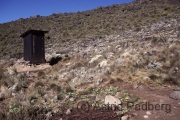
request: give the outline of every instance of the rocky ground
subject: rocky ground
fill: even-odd
[[[1,60],[1,71],[0,76],[1,82],[0,101],[0,106],[5,109],[7,113],[11,113],[17,111],[23,106],[31,106],[44,107],[49,109],[45,114],[47,119],[67,119],[71,120],[80,119],[98,119],[118,119],[125,120],[129,119],[133,120],[138,119],[138,120],[151,119],[178,120],[179,116],[178,112],[180,107],[179,75],[180,77],[179,71],[180,63],[179,59],[180,53],[179,49],[180,39],[180,19],[178,16],[177,19],[169,19],[136,29],[128,29],[120,33],[115,33],[109,36],[87,36],[86,38],[78,40],[71,40],[62,44],[48,45],[46,47],[46,61],[52,66],[38,69],[38,66],[34,66],[19,60],[13,58],[10,60]],[[108,103],[119,105],[120,104],[126,104],[129,102],[141,105],[147,102],[154,104],[165,105],[157,110],[136,110],[134,106],[130,108],[122,105],[123,109],[118,111],[95,111],[91,110],[96,103],[100,105]],[[87,101],[91,107],[90,111],[81,113],[76,108],[81,101]],[[21,71],[16,66],[18,65],[26,68],[29,65],[28,69]],[[83,109],[87,110],[86,105]],[[1,112],[4,112],[2,108]]]

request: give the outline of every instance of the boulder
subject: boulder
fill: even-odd
[[[173,91],[170,95],[169,97],[176,100],[180,100],[180,91]]]
[[[113,96],[109,95],[108,94],[105,98],[105,104],[109,104],[120,105],[121,103],[121,101]]]

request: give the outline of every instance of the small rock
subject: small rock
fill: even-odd
[[[144,118],[146,119],[150,118],[146,115],[144,115]]]
[[[68,99],[72,102],[76,100],[73,98]]]
[[[36,101],[36,99],[34,99],[30,101],[32,102],[30,103],[35,103]]]
[[[118,99],[110,95],[107,95],[105,98],[105,104],[113,104],[117,105],[121,104],[121,101]]]
[[[47,98],[50,96],[47,94],[46,94],[42,97]]]
[[[58,100],[58,96],[56,94],[56,97],[55,95],[53,99],[56,101]]]
[[[72,110],[70,109],[69,109],[66,111],[66,115],[70,115]]]
[[[17,94],[13,93],[12,92],[12,96],[15,96]]]
[[[41,101],[42,104],[45,104],[46,102],[45,98],[44,100],[43,98]]]
[[[142,77],[144,78],[142,79],[147,81],[151,79],[148,77]]]
[[[57,108],[53,110],[54,115],[55,114],[59,112],[59,109]]]
[[[133,86],[134,89],[137,89],[138,87],[137,83],[136,85],[135,83]]]
[[[176,100],[180,100],[180,91],[173,91],[170,95],[169,97]]]
[[[148,115],[151,115],[152,113],[150,111],[146,111],[147,116]]]
[[[122,115],[121,120],[128,120],[128,116],[123,116]]]
[[[52,116],[52,114],[53,113],[49,112],[46,114],[47,118],[48,118]]]
[[[137,116],[137,113],[132,113],[132,116]]]

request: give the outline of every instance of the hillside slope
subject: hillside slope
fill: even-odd
[[[179,4],[178,0],[154,0],[142,3],[136,2],[120,5],[115,4],[111,6],[105,7],[100,7],[96,9],[82,12],[72,13],[68,13],[60,14],[62,13],[55,14],[55,13],[50,16],[45,17],[37,15],[26,19],[21,18],[18,20],[2,24],[0,24],[0,57],[6,56],[6,55],[10,56],[14,56],[18,54],[18,53],[22,53],[22,39],[18,36],[28,29],[37,29],[48,30],[49,32],[46,37],[46,44],[52,43],[52,44],[56,43],[60,43],[67,40],[83,38],[87,36],[94,36],[109,35],[112,33],[117,33],[126,29],[134,28],[138,31],[142,25],[146,25],[154,22],[168,18],[176,18],[177,14],[179,14],[180,10]]]
[[[122,117],[128,117],[132,120],[144,120],[145,118],[163,120],[179,120],[180,100],[180,44],[180,27],[179,2],[175,0],[168,1],[158,0],[138,0],[137,2],[124,5],[114,5],[103,8],[101,7],[94,10],[79,13],[55,14],[48,17],[44,17],[36,16],[36,18],[31,18],[3,24],[0,26],[5,26],[9,25],[14,26],[12,30],[16,28],[16,38],[18,38],[15,45],[19,45],[22,41],[17,36],[26,29],[25,27],[21,29],[16,26],[27,25],[27,28],[36,22],[39,27],[34,29],[48,29],[50,31],[46,37],[46,60],[51,61],[53,58],[60,57],[59,61],[53,64],[49,63],[37,65],[32,65],[22,59],[17,59],[13,58],[9,59],[5,58],[0,61],[0,119],[33,119],[81,120],[95,118],[99,120],[108,119],[118,119]],[[79,106],[79,103],[88,102],[91,108],[98,104],[102,105],[107,102],[107,97],[113,98],[108,102],[116,101],[124,105],[129,102],[140,105],[149,102],[155,105],[170,105],[173,109],[164,108],[160,110],[138,110],[124,106],[122,110],[92,111],[95,109],[88,111],[76,111],[85,105]],[[3,55],[10,55],[6,48],[6,51],[2,51]],[[8,40],[5,45],[11,47]],[[108,17],[108,19],[104,19],[101,17]],[[64,29],[68,34],[63,33]],[[50,22],[46,26],[43,24]],[[81,32],[81,36],[76,35]],[[7,33],[5,39],[9,37]],[[5,31],[11,29],[2,29]],[[41,23],[36,21],[42,20]],[[64,22],[68,19],[70,21]],[[88,23],[88,25],[83,24]]]

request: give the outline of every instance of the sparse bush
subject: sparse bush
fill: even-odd
[[[35,84],[35,88],[40,86],[43,87],[44,85],[41,81],[37,81]]]
[[[124,81],[120,78],[118,77],[116,78],[117,82],[122,82]]]
[[[2,86],[5,82],[5,78],[4,71],[0,65],[0,86]]]
[[[39,87],[38,92],[41,96],[41,97],[45,95],[46,93],[46,91],[44,89],[40,88]]]
[[[57,99],[59,100],[63,100],[64,97],[62,93],[58,93],[60,94],[57,94]]]
[[[67,88],[66,86],[66,91],[67,93],[71,92],[75,92],[74,91],[69,85]]]
[[[46,118],[45,114],[46,114],[48,110],[47,109],[47,108],[40,107],[30,106],[32,107],[24,106],[22,107],[15,104],[13,104],[12,103],[11,108],[13,108],[13,110],[9,109],[5,109],[1,112],[0,113],[0,119],[3,120],[26,120],[24,119],[29,120],[45,120]],[[9,112],[7,111],[11,110],[11,112]]]
[[[80,62],[77,62],[70,66],[72,67],[68,68],[71,70],[72,69],[76,69],[83,66],[83,65],[82,61],[78,61]]]
[[[1,67],[0,65],[0,79],[1,81],[4,76],[4,72],[3,74],[4,71]]]
[[[112,84],[116,82],[116,79],[112,79],[112,77],[109,82],[111,84]]]
[[[176,44],[173,44],[169,46],[169,51],[172,53],[176,50],[178,49]]]
[[[38,73],[38,77],[41,78],[45,77],[45,73],[43,71],[39,71]]]
[[[50,86],[50,88],[54,90],[55,91],[60,92],[61,90],[61,86],[59,86],[54,83],[53,82]]]
[[[62,59],[63,61],[70,60],[70,57],[68,55],[64,55],[66,56]]]
[[[13,79],[9,78],[8,78],[4,81],[4,85],[8,87],[10,87],[14,85],[14,83]]]
[[[158,38],[153,36],[152,41],[152,43],[157,43],[158,39]]]
[[[163,81],[163,84],[171,85],[175,85],[178,86],[179,84],[178,79],[169,75],[168,74],[167,79],[166,77]]]
[[[19,82],[17,85],[15,90],[18,91],[20,91],[22,88],[22,84]]]
[[[118,89],[113,87],[110,87],[105,90],[105,91],[107,95],[113,95],[114,96],[118,91]]]
[[[152,74],[148,77],[152,80],[154,80],[158,79],[158,76],[154,74]]]

